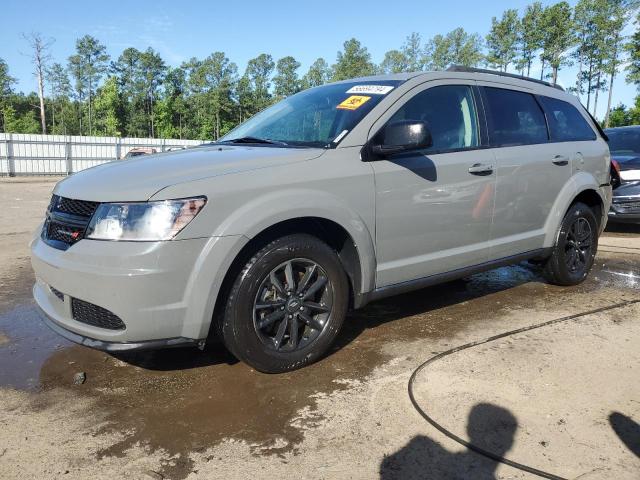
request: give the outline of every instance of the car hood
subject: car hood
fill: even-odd
[[[55,188],[54,193],[63,197],[101,202],[128,201],[146,201],[161,189],[173,185],[206,178],[260,169],[313,159],[322,155],[325,150],[317,149],[284,148],[267,146],[232,146],[210,145],[181,151],[150,155],[108,163],[79,172],[61,181]]]

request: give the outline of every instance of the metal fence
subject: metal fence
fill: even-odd
[[[123,159],[132,149],[145,147],[152,149],[156,152],[163,152],[201,144],[201,141],[192,140],[102,137],[47,135],[14,134],[0,133],[0,176],[53,175],[68,175],[96,165]]]

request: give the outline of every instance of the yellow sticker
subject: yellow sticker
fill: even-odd
[[[338,109],[355,110],[372,98],[368,96],[352,95],[337,106]]]

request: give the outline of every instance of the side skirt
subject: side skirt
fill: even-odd
[[[552,248],[542,248],[516,255],[486,262],[472,266],[458,269],[413,280],[378,288],[371,292],[361,295],[356,302],[356,308],[360,308],[373,301],[420,289],[454,280],[478,273],[521,262],[521,261],[540,258],[543,259],[551,255]]]

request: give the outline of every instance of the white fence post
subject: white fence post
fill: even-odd
[[[65,159],[67,175],[71,175],[73,172],[73,168],[71,154],[71,141],[70,137],[67,137],[65,143]]]
[[[16,174],[15,169],[15,160],[13,154],[13,138],[11,133],[9,132],[6,147],[6,154],[8,170],[8,175],[13,178]]]
[[[117,137],[116,139],[115,150],[115,160],[120,160],[121,158],[121,138]]]

